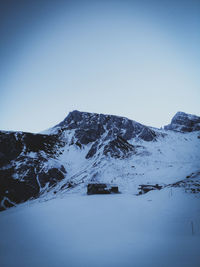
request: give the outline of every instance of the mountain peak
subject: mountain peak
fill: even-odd
[[[129,119],[125,117],[122,117],[114,115],[100,114],[96,113],[82,112],[77,110],[73,110],[75,111],[70,112],[66,118],[60,123],[53,128],[55,132],[61,131],[62,132],[68,130],[75,130],[75,136],[81,144],[86,144],[95,141],[100,138],[104,134],[109,139],[116,138],[118,135],[127,141],[131,139],[136,137],[145,141],[150,141],[155,140],[157,134],[153,130],[148,127],[137,122]]]
[[[183,132],[189,132],[196,131],[200,130],[200,117],[196,116],[197,115],[190,114],[180,111],[178,111],[174,116],[172,119],[170,124],[165,126],[164,129],[167,130],[171,130]]]
[[[166,168],[166,177],[172,173],[168,168],[174,167],[168,163],[174,160],[174,165],[175,170],[174,179],[178,179],[177,174],[187,156],[192,166],[194,159],[198,164],[199,160],[199,136],[197,140],[196,135],[188,140],[180,133],[170,133],[166,134],[161,131],[148,127],[130,119],[118,116],[84,112],[73,110],[61,123],[50,129],[48,133],[36,134],[17,132],[0,132],[0,180],[1,184],[0,193],[0,211],[32,198],[38,198],[43,194],[49,194],[50,191],[53,195],[63,190],[67,191],[77,187],[85,186],[87,182],[96,181],[107,182],[111,183],[116,180],[127,190],[132,190],[131,188],[136,186],[135,182],[139,177],[138,184],[143,177],[145,182],[152,182],[155,173],[156,184],[163,176],[163,168]],[[173,118],[170,125],[166,126],[166,129],[185,132],[200,129],[200,117],[184,113],[179,111]],[[177,155],[180,155],[180,165],[177,166]],[[153,174],[150,169],[156,169]],[[177,145],[177,150],[173,148]],[[181,147],[186,147],[184,151]]]

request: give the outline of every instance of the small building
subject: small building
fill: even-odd
[[[139,195],[144,194],[152,190],[159,190],[163,188],[163,186],[157,184],[153,185],[146,184],[148,185],[142,184],[144,185],[139,185],[139,188],[137,188],[141,191],[139,191]]]
[[[114,185],[112,185],[104,183],[91,183],[87,185],[87,193],[88,195],[97,194],[106,194],[119,193],[118,186]]]

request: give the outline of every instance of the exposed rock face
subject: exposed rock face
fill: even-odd
[[[81,148],[86,145],[91,144],[92,145],[86,156],[86,160],[87,159],[91,158],[98,154],[103,146],[103,154],[106,156],[110,156],[114,158],[125,158],[136,152],[135,147],[131,145],[128,141],[132,139],[143,140],[148,142],[151,141],[156,141],[156,139],[159,134],[155,131],[146,126],[134,121],[130,120],[126,118],[112,115],[108,115],[93,113],[81,112],[76,110],[69,113],[69,115],[60,123],[51,129],[53,133],[66,135],[67,131],[74,131],[72,140],[71,145],[75,145]]]
[[[184,179],[169,185],[167,186],[170,187],[178,187],[183,188],[185,192],[190,193],[199,194],[200,192],[200,172],[196,172],[198,173],[192,173],[189,175]]]
[[[64,145],[59,139],[59,135],[47,135],[35,134],[20,132],[0,132],[0,210],[4,210],[6,208],[25,201],[31,198],[38,197],[47,184],[50,187],[55,185],[65,177],[66,169],[58,162],[56,162],[56,158],[58,147]],[[57,166],[55,168],[51,165]]]
[[[156,141],[157,133],[149,128],[137,122],[130,120],[126,118],[112,115],[108,115],[92,113],[82,112],[76,110],[69,113],[69,115],[59,124],[54,127],[54,131],[57,133],[60,132],[64,132],[70,130],[74,130],[74,136],[75,140],[77,140],[73,142],[80,147],[87,144],[92,143],[91,149],[86,156],[87,160],[88,159],[94,156],[101,147],[104,147],[103,152],[104,155],[109,156],[116,158],[124,158],[129,156],[131,152],[135,152],[135,149],[128,141],[134,138],[140,139],[146,141]]]
[[[104,148],[104,155],[109,155],[114,158],[124,158],[128,156],[132,152],[135,150],[134,146],[130,144],[124,139],[121,137],[117,137],[117,138],[109,142]]]
[[[45,191],[54,186],[64,179],[67,174],[65,167],[59,161],[59,156],[62,152],[63,147],[75,146],[80,149],[89,144],[92,144],[86,156],[86,160],[99,155],[101,150],[101,156],[117,158],[126,158],[137,151],[137,147],[131,145],[128,141],[134,138],[138,140],[151,141],[155,141],[157,136],[156,132],[141,124],[122,117],[92,113],[73,111],[59,124],[52,128],[48,134],[35,134],[20,132],[0,132],[0,209],[2,210],[15,204],[23,202],[31,198],[35,198]],[[73,135],[69,142],[67,136],[73,131]]]
[[[85,183],[85,178],[89,181],[96,181],[97,177],[101,171],[101,162],[105,165],[110,162],[116,162],[115,159],[124,159],[133,156],[148,156],[151,154],[148,150],[150,142],[156,142],[159,136],[164,137],[166,134],[161,131],[148,127],[136,122],[123,117],[76,111],[73,111],[60,123],[46,132],[46,134],[36,134],[21,132],[0,132],[0,211],[32,198],[36,198],[55,187],[52,191],[62,190],[64,188],[70,189],[81,183]],[[196,116],[178,112],[172,120],[172,123],[164,128],[179,131],[196,131],[200,129],[200,118]],[[78,162],[80,153],[83,161],[81,169],[74,167],[78,170],[67,170],[71,165]],[[87,165],[91,167],[88,170]],[[81,165],[75,164],[76,167]]]
[[[185,132],[199,131],[200,129],[200,117],[199,117],[195,115],[187,114],[183,112],[177,112],[173,118],[170,124],[164,127],[165,130],[172,130],[176,131]]]
[[[118,136],[122,137],[123,139],[127,141],[133,138],[137,137],[143,140],[147,141],[151,141],[156,140],[156,132],[145,126],[137,122],[130,120],[126,118],[112,115],[108,115],[75,111],[69,113],[69,115],[59,124],[54,127],[57,132],[60,131],[75,129],[75,137],[80,143],[84,145],[89,143],[94,142],[104,135],[104,139],[110,139],[115,138]]]

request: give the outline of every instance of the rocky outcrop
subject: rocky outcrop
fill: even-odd
[[[121,137],[117,137],[117,138],[111,141],[106,145],[105,145],[103,153],[105,154],[103,155],[108,155],[114,158],[125,158],[132,154],[135,150],[134,146],[130,144],[124,139]]]
[[[200,117],[182,112],[177,112],[173,118],[172,119],[170,124],[164,127],[165,130],[172,130],[176,131],[185,132],[200,131]]]
[[[59,150],[58,148],[63,146],[63,142],[59,140],[59,135],[50,135],[34,134],[22,132],[0,132],[0,211],[16,204],[21,203],[31,198],[36,198],[42,193],[44,188],[54,186],[65,177],[66,171],[64,167],[56,160]]]
[[[61,123],[57,125],[53,128],[55,132],[62,132],[68,130],[76,130],[74,135],[81,144],[85,145],[89,143],[97,141],[98,139],[102,137],[106,140],[115,138],[118,136],[120,136],[127,141],[136,137],[145,141],[152,141],[156,140],[156,136],[157,136],[156,132],[145,126],[137,122],[130,120],[126,118],[112,115],[108,115],[93,113],[81,112],[76,110],[70,113]]]
[[[185,192],[190,193],[199,194],[200,192],[200,172],[195,172],[197,173],[192,173],[185,177],[187,178],[184,179],[179,181],[172,184],[168,185],[169,187],[182,188],[183,188]]]
[[[76,110],[70,113],[61,123],[57,125],[53,128],[53,132],[59,133],[60,132],[66,132],[74,129],[74,140],[71,144],[77,144],[80,148],[85,145],[92,144],[91,148],[85,157],[88,159],[96,155],[97,152],[104,146],[103,153],[106,156],[110,156],[116,158],[124,158],[135,152],[135,149],[128,141],[135,138],[135,139],[147,141],[156,141],[158,134],[153,130],[137,122],[130,120],[126,118],[112,115],[108,115],[93,113],[81,112]]]

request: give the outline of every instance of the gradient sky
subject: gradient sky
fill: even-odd
[[[120,115],[152,126],[159,127],[169,123],[173,115],[178,111],[200,115],[200,0],[162,0],[132,0],[72,1],[28,0],[0,0],[0,130],[18,130],[38,132],[55,125],[66,117],[69,111],[75,110]]]

